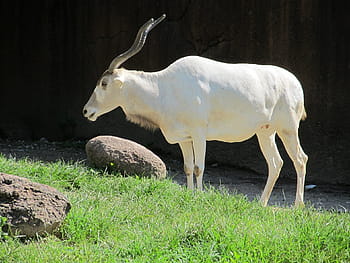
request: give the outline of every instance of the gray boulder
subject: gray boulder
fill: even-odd
[[[166,167],[163,161],[155,154],[143,146],[135,142],[117,137],[111,136],[98,136],[88,141],[86,145],[86,151],[88,163],[93,166],[104,169],[106,168],[131,175],[135,174],[149,176],[155,176],[159,179],[165,178],[166,174]]]
[[[7,218],[7,223],[11,233],[17,235],[23,235],[29,237],[33,237],[37,235],[43,235],[49,233],[54,233],[65,218],[71,207],[70,203],[65,196],[55,189],[49,186],[33,182],[27,179],[18,176],[0,173],[0,217],[4,217]]]

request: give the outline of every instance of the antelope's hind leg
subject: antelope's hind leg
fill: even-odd
[[[264,131],[257,134],[260,148],[267,163],[268,167],[268,176],[266,184],[263,192],[261,196],[260,201],[264,207],[267,205],[269,199],[274,186],[278,178],[283,164],[283,160],[280,156],[277,146],[275,142],[275,136],[276,132],[269,129]]]
[[[285,130],[278,132],[278,136],[280,137],[289,156],[293,162],[296,171],[297,177],[297,188],[296,193],[295,206],[299,207],[304,206],[304,188],[306,171],[306,167],[308,156],[304,152],[300,144],[298,133],[298,129],[291,130]]]

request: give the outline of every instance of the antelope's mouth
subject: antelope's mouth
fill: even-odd
[[[94,113],[91,113],[88,117],[87,115],[87,119],[90,121],[96,121],[97,117],[98,116]]]

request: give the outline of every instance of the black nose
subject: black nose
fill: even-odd
[[[87,110],[85,108],[83,111],[84,116],[85,115],[87,114]]]

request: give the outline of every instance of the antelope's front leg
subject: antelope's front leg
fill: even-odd
[[[203,176],[205,165],[205,159],[206,145],[206,141],[204,137],[197,137],[199,138],[193,140],[193,145],[194,159],[195,157],[194,164],[194,173],[196,177],[197,187],[198,190],[203,190]]]
[[[194,167],[193,149],[192,145],[192,141],[188,141],[190,142],[180,142],[179,145],[181,149],[183,157],[184,165],[184,171],[186,175],[187,179],[187,187],[190,189],[194,189],[193,175]]]

